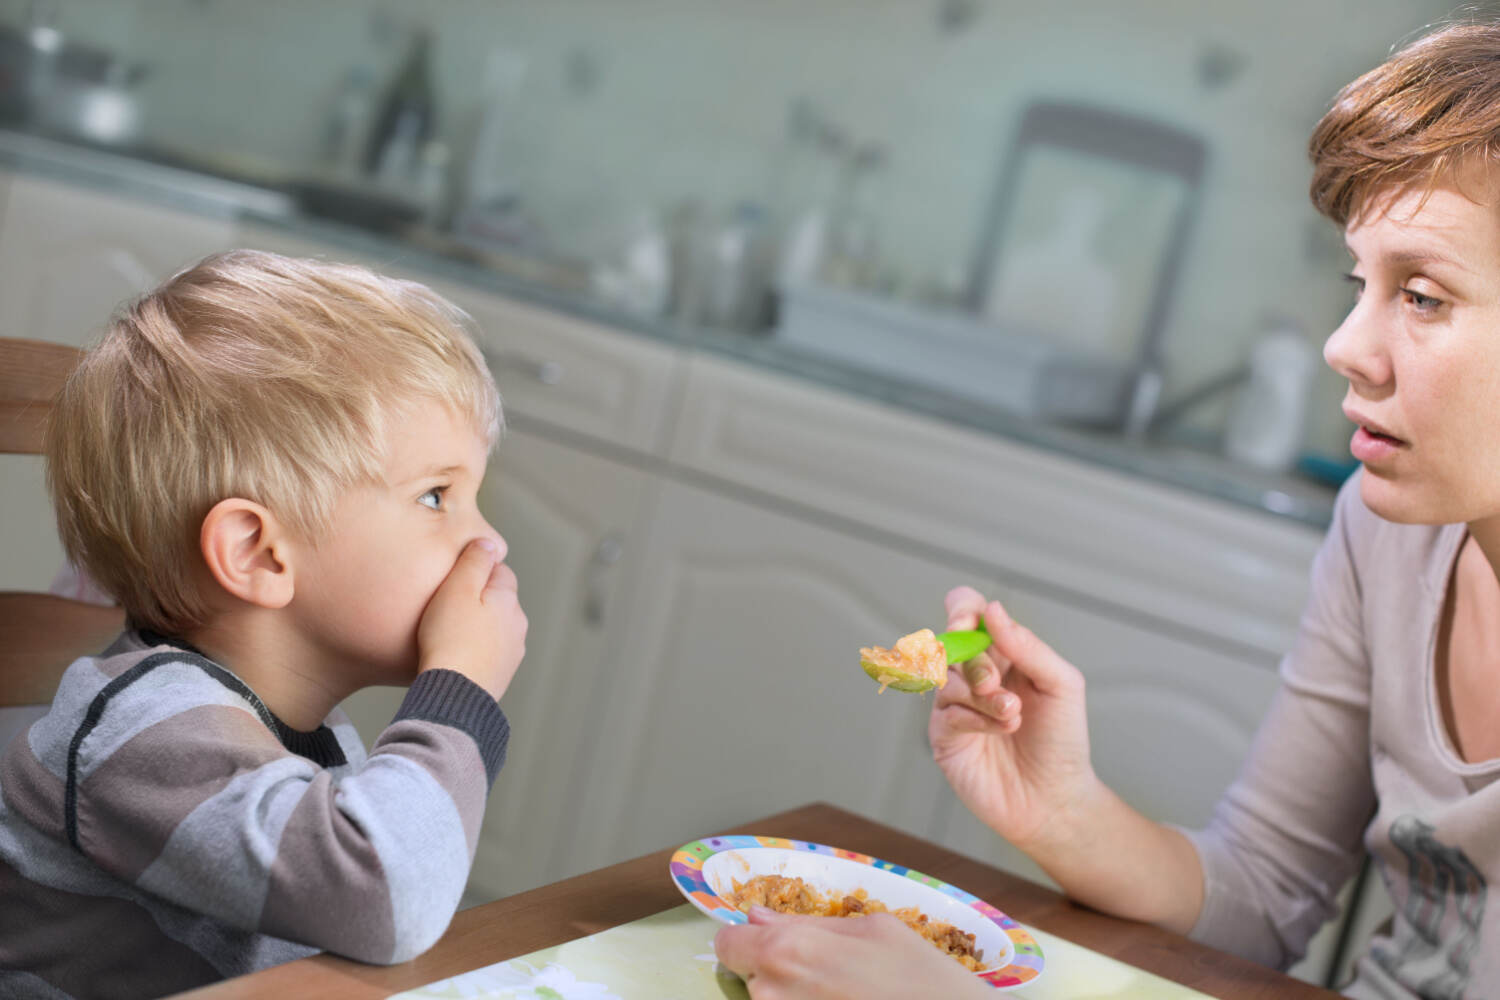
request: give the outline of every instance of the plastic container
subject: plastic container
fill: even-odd
[[[1317,362],[1313,346],[1296,328],[1278,327],[1262,337],[1251,351],[1248,377],[1234,397],[1225,433],[1224,450],[1229,458],[1266,470],[1287,471],[1292,468],[1301,449],[1309,393]]]

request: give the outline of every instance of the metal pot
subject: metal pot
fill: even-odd
[[[45,127],[96,143],[118,145],[131,144],[140,137],[142,110],[137,94],[126,86],[73,80],[58,80],[36,107],[36,118]]]
[[[72,43],[50,27],[23,31],[0,29],[0,116],[102,144],[127,144],[140,135],[142,107],[135,87],[148,73],[146,66],[127,62],[107,50]]]

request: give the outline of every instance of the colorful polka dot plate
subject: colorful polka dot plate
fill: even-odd
[[[934,920],[945,921],[975,936],[975,943],[988,970],[975,974],[995,988],[1005,989],[1025,985],[1042,973],[1044,962],[1041,948],[1030,934],[998,909],[965,891],[911,869],[859,853],[815,843],[766,836],[736,835],[709,838],[687,844],[675,851],[668,867],[674,883],[687,900],[709,917],[725,923],[744,923],[748,917],[725,898],[733,892],[733,882],[769,874],[800,877],[821,891],[850,893],[861,888],[891,909],[914,906]]]

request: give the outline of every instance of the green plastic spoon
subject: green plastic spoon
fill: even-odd
[[[978,656],[991,645],[991,639],[981,620],[978,629],[951,631],[937,635],[937,639],[944,647],[947,663],[951,665],[965,662]],[[898,691],[917,693],[928,691],[937,686],[937,680],[861,658],[861,665],[866,674],[878,682],[884,680],[885,686]]]

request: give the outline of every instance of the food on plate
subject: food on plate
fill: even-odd
[[[861,665],[866,673],[880,684],[881,693],[888,687],[907,692],[923,692],[945,685],[947,680],[948,653],[941,641],[930,629],[925,628],[904,636],[897,640],[893,648],[876,646],[860,648]]]
[[[839,917],[856,917],[874,913],[890,913],[903,921],[916,932],[971,971],[978,972],[986,971],[982,955],[975,946],[975,936],[945,922],[932,920],[917,907],[907,907],[891,910],[884,903],[869,898],[865,889],[858,889],[852,894],[835,893],[825,894],[801,878],[776,875],[760,875],[743,882],[734,879],[730,900],[740,911],[748,911],[752,905],[761,905],[782,913]]]

